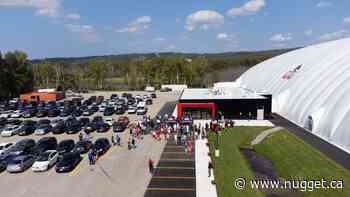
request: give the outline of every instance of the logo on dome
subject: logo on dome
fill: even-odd
[[[303,65],[302,64],[295,67],[295,68],[287,72],[283,75],[282,74],[282,79],[287,80],[288,80],[294,77],[295,74],[301,69]]]

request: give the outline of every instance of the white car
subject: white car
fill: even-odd
[[[48,151],[41,153],[35,161],[31,168],[33,172],[41,172],[46,171],[49,169],[57,162],[58,158],[58,152],[55,150],[48,150]]]
[[[138,115],[145,115],[146,114],[148,109],[145,107],[138,107],[136,113]]]
[[[104,112],[106,107],[105,105],[101,105],[100,107],[99,105],[99,112]]]
[[[127,112],[129,114],[135,114],[137,110],[137,108],[133,106],[129,106]]]
[[[11,125],[6,127],[5,127],[1,133],[1,136],[6,137],[10,137],[18,134],[21,127],[17,125]]]
[[[111,126],[113,125],[114,121],[114,119],[109,117],[107,118],[105,118],[105,123],[106,123]]]
[[[9,118],[11,116],[12,112],[13,111],[3,111],[2,113],[1,111],[0,118]]]
[[[10,118],[21,118],[23,114],[24,113],[19,110],[18,110],[14,111],[14,112],[10,114]]]
[[[9,142],[5,143],[0,143],[0,155],[1,155],[7,150],[14,145],[13,143]]]

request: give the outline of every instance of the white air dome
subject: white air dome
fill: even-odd
[[[261,63],[253,67],[246,72],[236,81],[242,85],[251,90],[259,92],[265,91],[273,95],[272,111],[279,114],[302,127],[310,129],[312,133],[345,150],[350,153],[350,38],[346,38],[317,45],[313,45],[286,53]]]

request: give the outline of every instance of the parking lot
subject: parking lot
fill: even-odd
[[[77,167],[72,171],[68,173],[60,174],[56,173],[53,167],[48,172],[36,173],[29,169],[22,173],[11,174],[5,171],[0,174],[0,178],[1,196],[12,197],[24,196],[28,197],[45,196],[72,196],[76,197],[97,196],[121,196],[136,197],[143,196],[151,177],[148,171],[147,161],[150,157],[157,162],[165,145],[164,141],[160,142],[153,140],[151,136],[145,136],[143,140],[136,140],[137,149],[129,151],[127,148],[127,141],[129,137],[129,129],[120,134],[122,145],[121,147],[117,146],[113,147],[97,161],[96,165],[90,166],[86,155],[82,155],[83,159]],[[166,93],[157,93],[157,98],[153,99],[153,104],[148,106],[148,110],[147,115],[154,117],[166,103],[177,101],[178,94],[173,92]],[[37,140],[44,137],[33,135],[25,136],[0,137],[0,143],[5,142],[16,142],[25,138],[29,138]],[[69,135],[65,134],[54,135],[50,133],[45,136],[55,136],[58,141],[66,139],[73,139],[78,142],[78,134]],[[110,139],[112,135],[111,129],[105,133],[91,133],[93,141],[99,137],[106,137]],[[84,94],[84,99],[93,95],[98,96],[110,97],[111,92],[95,92]],[[131,123],[143,116],[131,115],[126,113],[122,116],[128,116]],[[129,92],[136,96],[138,94],[143,95],[148,93],[142,92]],[[89,118],[100,115],[103,116],[103,113],[97,112]],[[112,117],[116,119],[120,115],[113,115]],[[53,120],[58,118],[49,118]],[[119,92],[112,92],[119,94]]]

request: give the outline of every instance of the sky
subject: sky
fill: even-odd
[[[174,1],[156,0],[141,1],[137,0],[101,0],[0,0],[0,49],[3,53],[12,50],[24,50],[31,59],[53,57],[73,57],[133,53],[166,52],[181,52],[214,53],[233,51],[263,50],[281,48],[299,47],[342,38],[350,36],[350,0],[295,0],[291,1],[281,0],[178,0]]]

